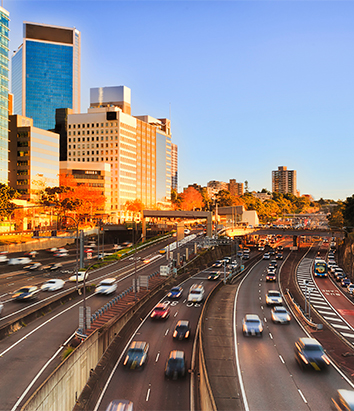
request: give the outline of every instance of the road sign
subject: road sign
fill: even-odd
[[[92,254],[93,253],[89,252],[87,254],[87,259],[92,259]]]
[[[170,273],[170,269],[169,265],[163,266],[161,264],[160,269],[160,276],[168,276]]]

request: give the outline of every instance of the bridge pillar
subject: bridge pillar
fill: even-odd
[[[212,215],[210,211],[207,217],[207,225],[206,223],[207,229],[206,236],[209,237],[213,236],[212,235]]]
[[[146,240],[146,224],[145,217],[143,217],[142,220],[142,235],[141,239],[142,243]]]

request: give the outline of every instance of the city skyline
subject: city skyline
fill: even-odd
[[[351,161],[353,124],[352,120],[354,85],[352,80],[354,31],[351,23],[354,16],[353,3],[263,2],[99,2],[37,2],[31,1],[5,2],[3,7],[10,12],[10,58],[22,40],[23,21],[77,28],[81,34],[82,49],[81,68],[81,112],[85,113],[89,105],[89,90],[93,87],[124,85],[134,90],[134,115],[150,114],[157,117],[171,118],[173,141],[179,146],[179,190],[193,183],[204,185],[211,180],[227,181],[235,176],[241,182],[248,181],[250,191],[271,190],[270,172],[281,164],[297,171],[297,187],[301,194],[311,194],[316,198],[344,199],[354,193],[353,166]]]

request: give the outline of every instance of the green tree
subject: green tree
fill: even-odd
[[[328,220],[329,221],[329,225],[333,227],[338,227],[342,228],[344,225],[344,216],[345,204],[341,202],[338,202],[337,206],[333,207],[332,211]],[[353,226],[353,224],[346,224],[349,225]]]
[[[354,195],[350,196],[352,197],[347,197],[345,201],[344,202],[344,206],[343,213],[344,221],[345,225],[352,227],[354,227]]]

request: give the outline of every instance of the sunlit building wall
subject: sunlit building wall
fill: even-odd
[[[178,191],[178,149],[177,145],[172,143],[171,146],[171,189]]]
[[[296,186],[297,185],[296,176],[296,170],[287,170],[287,166],[278,166],[278,170],[272,171],[272,192],[278,192],[284,194],[290,193],[294,195],[298,194]]]
[[[77,113],[80,109],[80,32],[74,28],[70,28],[41,24],[25,22],[23,26],[23,43],[14,54],[12,58],[12,91],[14,95],[14,113],[33,118],[34,126],[47,130],[53,130],[55,126],[55,109],[60,108],[70,108]]]

